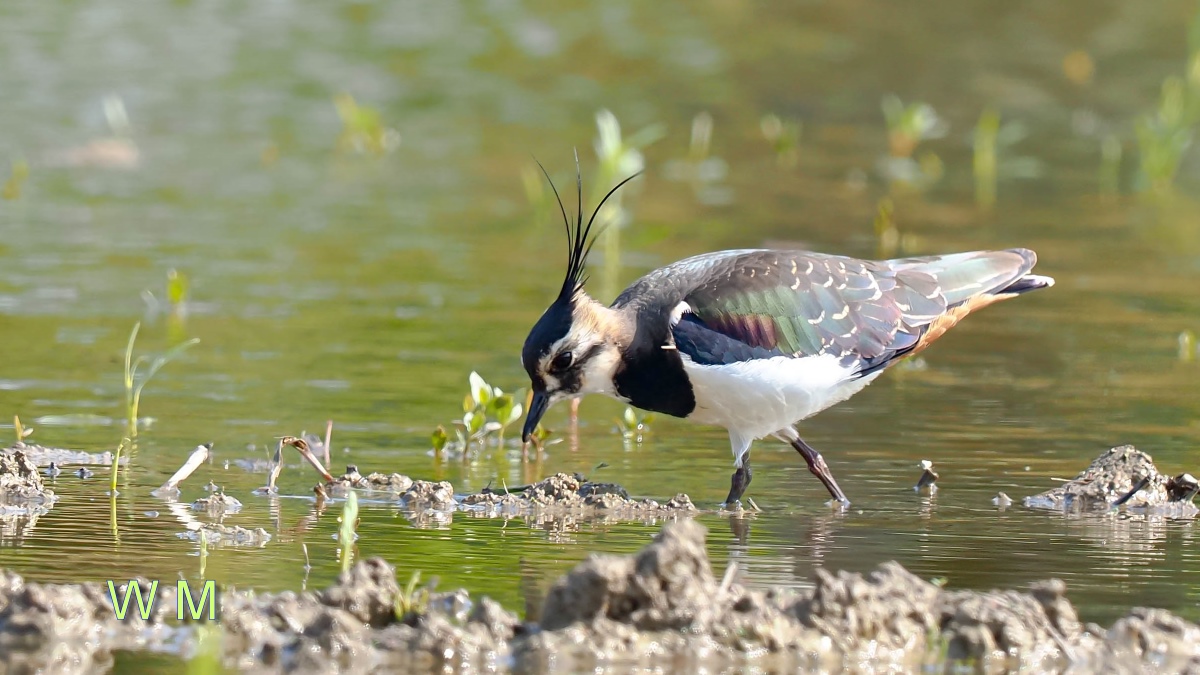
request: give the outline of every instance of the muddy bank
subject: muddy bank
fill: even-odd
[[[1155,465],[1150,455],[1129,445],[1112,448],[1102,453],[1074,478],[1050,490],[1025,498],[1024,503],[1028,507],[1058,510],[1081,511],[1105,511],[1120,507],[1152,513],[1182,517],[1193,517],[1198,510],[1192,501],[1200,488],[1195,478],[1186,473],[1174,475],[1161,473]]]
[[[459,672],[483,668],[522,672],[641,665],[688,673],[703,666],[893,670],[954,661],[972,661],[986,672],[1019,667],[1028,672],[1178,670],[1200,667],[1200,628],[1162,610],[1135,609],[1108,628],[1080,623],[1062,582],[1049,579],[1022,591],[975,592],[945,589],[914,576],[896,563],[886,563],[867,574],[816,570],[812,590],[749,590],[738,581],[736,567],[719,576],[711,567],[705,548],[706,529],[691,519],[667,525],[641,552],[631,556],[592,556],[556,582],[545,599],[541,624],[525,622],[490,600],[456,592],[403,591],[390,564],[378,559],[359,562],[323,592],[259,594],[224,588],[221,598],[220,643],[227,666],[274,672]],[[4,571],[0,576],[0,665],[7,669],[42,667],[58,672],[84,672],[112,664],[112,650],[167,649],[195,638],[195,625],[179,625],[167,615],[174,610],[174,589],[164,587],[150,619],[115,620],[106,591],[97,584],[42,585]]]

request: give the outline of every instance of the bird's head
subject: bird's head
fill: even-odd
[[[523,440],[527,441],[550,406],[563,399],[588,393],[614,393],[613,383],[620,361],[620,327],[615,312],[591,298],[583,289],[586,258],[594,241],[590,231],[601,206],[619,188],[638,174],[621,181],[601,201],[585,226],[582,217],[582,189],[577,160],[577,187],[579,203],[575,224],[571,223],[559,197],[559,204],[567,230],[569,254],[567,272],[559,294],[531,330],[522,349],[522,363],[531,380],[533,396],[523,429]],[[558,194],[551,181],[556,198]]]

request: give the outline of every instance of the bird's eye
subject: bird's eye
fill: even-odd
[[[572,365],[573,357],[571,351],[564,351],[556,355],[551,362],[550,366],[550,370],[556,372],[564,371]]]

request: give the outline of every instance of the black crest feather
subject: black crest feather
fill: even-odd
[[[582,178],[577,150],[575,154],[577,194],[577,212],[575,223],[571,223],[559,194],[545,167],[538,161],[538,165],[547,179],[555,196],[563,218],[567,235],[569,256],[567,269],[563,284],[558,297],[558,301],[569,301],[586,281],[584,273],[587,258],[597,238],[604,228],[603,226],[592,236],[592,229],[596,216],[608,199],[627,183],[640,175],[641,171],[636,172],[618,183],[600,200],[586,224],[583,220],[582,201]]]

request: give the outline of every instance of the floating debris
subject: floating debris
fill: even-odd
[[[178,495],[178,485],[185,480],[206,461],[209,459],[213,443],[198,445],[184,464],[169,480],[150,494],[158,496]]]
[[[923,472],[919,479],[918,483],[914,487],[914,491],[919,491],[923,488],[927,487],[932,494],[937,491],[937,487],[935,483],[939,477],[937,473],[933,471],[933,463],[929,460],[922,460],[919,465]]]
[[[993,498],[992,503],[996,506],[1002,509],[1009,507],[1013,504],[1013,500],[1005,493],[1001,491]]]

